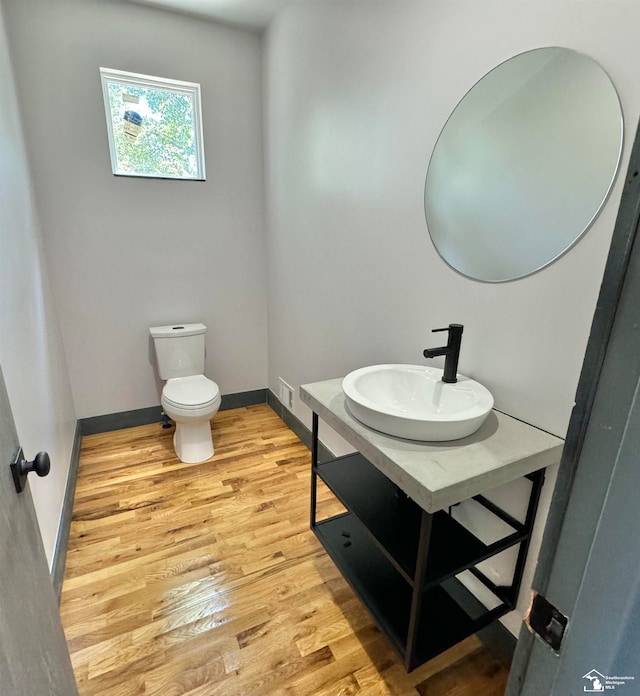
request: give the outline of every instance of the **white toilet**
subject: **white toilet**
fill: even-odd
[[[201,324],[184,324],[149,328],[154,342],[159,376],[166,381],[162,392],[161,403],[165,413],[175,422],[176,426],[173,442],[177,457],[184,463],[198,463],[209,459],[214,453],[210,421],[220,407],[221,395],[217,384],[204,376],[205,342],[206,325]]]

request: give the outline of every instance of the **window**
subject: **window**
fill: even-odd
[[[113,173],[116,175],[201,180],[205,179],[205,169],[199,84],[172,80],[104,68],[100,68]]]

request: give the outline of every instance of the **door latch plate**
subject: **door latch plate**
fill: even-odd
[[[559,652],[569,619],[564,615],[543,596],[535,593],[529,614],[527,618],[527,622],[532,631],[536,634],[552,648],[555,652]]]

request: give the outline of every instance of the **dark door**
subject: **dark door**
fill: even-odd
[[[18,448],[18,439],[2,373],[0,367],[0,693],[7,696],[73,696],[77,694],[72,668],[60,619],[52,581],[48,568],[28,484],[21,494],[16,493],[10,468],[10,464]]]
[[[640,218],[640,139],[637,134],[633,150],[577,394],[533,586],[569,621],[558,649],[554,650],[536,634],[523,627],[509,680],[507,696],[566,696],[602,692],[631,696],[640,694],[640,244],[637,232]],[[558,633],[558,623],[552,624],[548,625]]]

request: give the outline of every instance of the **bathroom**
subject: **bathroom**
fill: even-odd
[[[157,406],[161,384],[155,374],[148,327],[176,321],[205,323],[208,327],[206,371],[227,395],[267,388],[277,395],[280,377],[293,386],[342,375],[362,365],[387,362],[419,363],[432,329],[456,321],[466,325],[460,370],[489,385],[501,410],[562,437],[566,430],[622,188],[620,174],[608,201],[588,233],[570,252],[540,273],[504,285],[468,281],[443,264],[427,235],[422,199],[426,168],[441,127],[464,92],[490,69],[512,55],[541,46],[567,46],[591,56],[605,68],[617,88],[625,117],[624,173],[640,104],[635,35],[640,9],[636,2],[574,2],[424,1],[295,3],[278,14],[264,34],[131,3],[3,0],[2,84],[14,76],[16,93],[2,91],[3,142],[23,130],[29,165],[21,146],[9,151],[2,173],[0,359],[23,448],[30,454],[46,447],[55,465],[48,479],[31,483],[48,559],[52,563],[77,420]],[[135,180],[111,175],[98,70],[99,65],[201,83],[208,173],[206,182]],[[309,426],[311,417],[294,392],[293,413]],[[517,632],[522,613],[509,619],[509,630]]]

